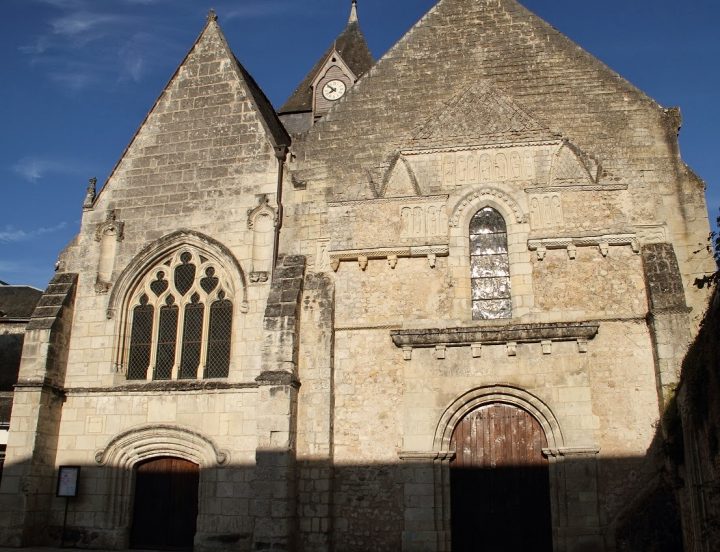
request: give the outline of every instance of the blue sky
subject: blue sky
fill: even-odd
[[[4,77],[0,86],[0,184],[3,192],[0,204],[0,280],[45,288],[58,253],[77,232],[87,179],[95,175],[102,184],[138,126],[202,28],[208,8],[215,7],[232,49],[278,107],[344,26],[349,12],[350,0],[4,0],[0,38],[0,61]],[[707,182],[710,211],[714,220],[720,205],[720,143],[717,132],[720,115],[717,91],[720,87],[720,3],[714,0],[605,0],[601,3],[573,0],[523,0],[526,5],[665,106],[681,106],[684,117],[681,144],[684,160]],[[436,2],[432,0],[359,0],[360,21],[374,55],[379,57]]]

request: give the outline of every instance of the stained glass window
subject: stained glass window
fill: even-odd
[[[127,362],[127,378],[135,380],[161,380],[229,377],[231,361],[231,341],[233,310],[232,283],[219,263],[190,249],[182,249],[158,262],[139,285],[134,301],[129,308]]]
[[[470,223],[470,249],[472,312],[473,320],[487,320],[511,318],[512,314],[509,262],[507,244],[507,228],[503,217],[493,208],[485,207],[474,215]]]

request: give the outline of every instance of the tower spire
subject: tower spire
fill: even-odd
[[[348,24],[354,23],[358,22],[357,7],[357,0],[352,0],[351,10],[350,15],[348,22]]]

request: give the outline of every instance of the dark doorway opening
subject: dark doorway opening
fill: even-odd
[[[132,548],[162,550],[192,550],[198,511],[199,466],[193,463],[179,458],[162,457],[141,463],[136,470],[135,491],[131,544]]]
[[[457,454],[451,465],[452,552],[517,552],[531,550],[538,552],[552,552],[552,538],[548,463],[541,450],[547,446],[546,436],[538,421],[526,411],[512,405],[494,404],[478,408],[465,416],[458,424],[453,432],[451,445]]]

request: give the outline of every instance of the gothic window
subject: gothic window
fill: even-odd
[[[474,320],[487,320],[512,318],[512,306],[510,286],[509,259],[507,249],[507,230],[505,220],[496,210],[490,207],[485,207],[477,212],[470,221],[470,255],[472,302],[472,314]]]
[[[160,380],[210,378],[223,378],[229,375],[233,310],[233,296],[231,283],[219,264],[190,249],[182,249],[160,261],[149,270],[134,294],[129,309],[126,378],[133,380]]]

